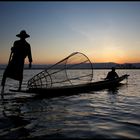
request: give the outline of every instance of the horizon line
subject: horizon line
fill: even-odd
[[[122,64],[133,64],[140,63],[140,62],[126,62],[122,63],[112,62],[90,62],[93,63],[109,63]],[[54,63],[32,63],[32,65],[52,65],[57,63],[58,62]],[[0,63],[0,65],[8,65],[8,63]],[[26,65],[28,65],[28,63],[23,64]]]

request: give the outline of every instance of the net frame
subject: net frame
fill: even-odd
[[[27,86],[29,88],[50,88],[57,87],[57,85],[58,83],[58,87],[65,86],[74,85],[74,82],[73,84],[72,80],[79,79],[83,77],[85,77],[89,76],[89,79],[84,83],[88,83],[92,81],[93,77],[93,67],[91,62],[89,58],[84,54],[80,52],[75,52],[53,65],[47,68],[34,76],[28,81]],[[77,66],[81,64],[86,64],[84,63],[88,62],[87,64],[91,65],[90,66],[90,74],[86,75],[80,77],[80,76],[72,78],[69,78],[68,70],[72,69],[76,66]],[[86,60],[80,63],[68,65],[68,60],[74,56],[75,58],[76,55],[80,55],[84,57]],[[65,76],[64,80],[57,81],[55,76],[58,74],[62,75],[61,74],[60,72],[62,72],[63,76]]]

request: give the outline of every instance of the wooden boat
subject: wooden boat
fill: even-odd
[[[86,92],[84,93],[91,91],[95,91],[104,89],[108,88],[112,88],[118,86],[122,80],[127,79],[129,75],[125,74],[126,75],[123,75],[118,78],[116,78],[112,80],[105,80],[96,82],[92,82],[85,84],[73,85],[61,87],[47,88],[30,88],[25,92],[30,93],[35,93],[39,96],[53,97],[60,96],[64,96],[71,95],[79,93],[83,93]]]
[[[79,93],[86,93],[90,91],[101,90],[106,88],[110,88],[118,86],[122,80],[126,79],[129,75],[126,74],[121,76],[118,78],[111,80],[105,80],[96,82],[92,82],[93,76],[93,67],[91,62],[87,56],[82,53],[78,52],[74,52],[67,57],[63,59],[55,64],[45,69],[28,80],[27,86],[27,90],[25,91],[21,91],[11,90],[9,91],[18,92],[34,93],[38,96],[53,97],[60,96],[64,96],[71,95]],[[83,70],[83,72],[77,72],[78,68]],[[74,84],[77,83],[81,83],[77,85]]]

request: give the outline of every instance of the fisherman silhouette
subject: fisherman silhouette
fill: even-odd
[[[18,89],[20,92],[23,78],[23,74],[24,62],[25,59],[28,55],[29,64],[29,68],[31,68],[32,60],[31,48],[29,43],[25,40],[26,38],[31,37],[25,32],[27,31],[23,30],[20,33],[20,34],[15,35],[21,39],[16,41],[15,41],[12,48],[11,49],[11,53],[10,55],[9,62],[4,72],[1,84],[2,85],[2,89],[4,92],[4,88],[6,80],[7,77],[11,78],[15,80],[18,80],[19,82],[19,87]]]
[[[117,73],[115,71],[115,67],[112,67],[112,71],[108,72],[108,73],[105,79],[105,80],[109,79],[107,80],[112,80],[119,77]]]

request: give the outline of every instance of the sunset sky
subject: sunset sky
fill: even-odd
[[[24,29],[31,36],[27,40],[30,44],[32,49],[33,63],[36,64],[44,64],[55,63],[74,52],[79,52],[83,53],[89,57],[92,62],[114,62],[118,63],[133,62],[140,62],[140,2],[81,2],[41,2],[25,2],[27,1],[18,2],[0,2],[0,64],[7,64],[9,58],[10,50],[15,40],[19,39],[15,36],[20,33],[20,31]],[[28,62],[28,59],[25,60]]]

